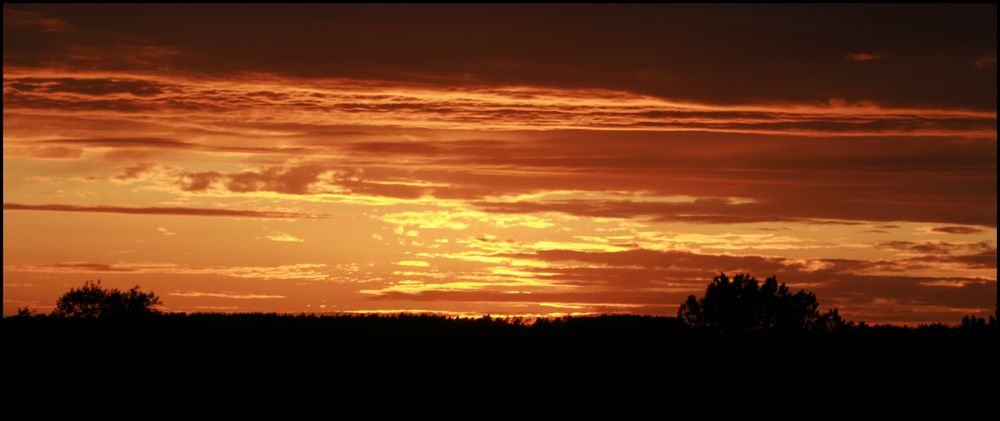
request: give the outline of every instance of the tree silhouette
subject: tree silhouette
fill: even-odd
[[[100,281],[95,282],[87,281],[82,288],[72,288],[58,299],[52,315],[64,317],[99,318],[129,318],[146,316],[158,312],[152,307],[162,304],[159,298],[152,292],[146,293],[140,292],[138,285],[125,292],[115,289],[106,289],[101,286]]]
[[[983,331],[987,328],[988,324],[986,319],[981,317],[977,317],[973,315],[966,315],[961,319],[960,329],[964,330],[979,331]],[[990,319],[994,319],[992,315],[990,315]]]
[[[708,285],[704,297],[699,299],[692,295],[678,309],[678,316],[684,324],[690,327],[712,330],[724,334],[739,334],[769,332],[800,332],[813,330],[828,331],[846,325],[835,308],[823,314],[818,311],[819,305],[814,294],[801,291],[793,294],[783,283],[779,285],[775,277],[768,278],[763,285],[759,285],[754,277],[747,274],[738,274],[731,280],[723,273],[713,279],[712,283]]]

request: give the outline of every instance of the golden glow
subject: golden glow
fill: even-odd
[[[83,70],[8,66],[4,61],[4,313],[26,305],[44,310],[67,288],[93,278],[121,288],[139,284],[164,296],[167,311],[226,311],[436,313],[469,318],[486,314],[530,317],[611,313],[672,314],[688,294],[697,294],[718,271],[749,271],[813,289],[849,318],[893,321],[899,311],[911,314],[903,321],[928,320],[976,308],[958,292],[996,288],[995,169],[995,132],[996,113],[955,107],[902,107],[835,98],[783,103],[720,104],[665,98],[619,90],[526,85],[466,84],[452,86],[341,78],[301,78],[265,72],[222,77],[197,74]],[[850,53],[837,60],[868,62],[883,59],[875,53]],[[84,89],[104,83],[133,87],[117,90]],[[956,209],[926,211],[943,202]]]

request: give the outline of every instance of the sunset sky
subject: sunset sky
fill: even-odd
[[[815,292],[823,309],[837,307],[848,320],[897,323],[958,322],[964,314],[985,315],[993,310],[997,285],[997,129],[996,4],[964,6],[905,5],[773,6],[410,5],[183,6],[4,5],[3,19],[3,313],[25,307],[49,312],[59,294],[90,279],[118,289],[139,285],[162,296],[165,311],[370,312],[431,311],[454,315],[674,314],[687,295],[700,295],[715,274],[747,272]]]

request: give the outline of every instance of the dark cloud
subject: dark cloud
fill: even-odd
[[[978,58],[974,61],[975,67],[979,69],[996,69],[997,58],[995,52],[991,55],[989,55]]]
[[[605,128],[663,130],[696,130],[746,132],[766,132],[783,133],[788,132],[833,134],[870,133],[888,132],[899,135],[908,133],[919,134],[924,131],[945,131],[964,130],[985,132],[996,129],[996,121],[988,118],[928,118],[910,117],[887,119],[857,118],[852,121],[830,121],[818,116],[815,120],[800,117],[798,121],[766,122],[752,122],[748,123],[722,120],[715,122],[638,120],[634,122],[595,124],[594,127]],[[765,119],[774,118],[767,115],[760,115]]]
[[[984,229],[976,227],[962,226],[943,226],[941,227],[933,227],[931,231],[951,234],[974,234],[984,232]]]
[[[45,32],[63,32],[72,29],[70,25],[65,21],[58,19],[46,17],[40,12],[12,7],[4,5],[3,12],[3,25],[6,33],[7,28]]]
[[[879,246],[913,253],[918,253],[922,255],[905,259],[906,262],[917,264],[931,264],[942,263],[958,265],[962,267],[976,269],[995,269],[997,265],[997,258],[995,245],[987,241],[972,243],[961,243],[925,241],[921,242],[903,241],[892,241],[878,244]]]
[[[836,112],[826,104],[807,109],[763,107],[747,104],[746,109],[682,107],[648,103],[642,106],[635,103],[636,97],[624,95],[632,101],[615,104],[613,94],[598,92],[591,94],[605,101],[598,104],[581,104],[571,91],[536,88],[527,99],[556,95],[561,97],[559,101],[512,103],[525,94],[510,89],[493,91],[481,88],[469,88],[468,94],[482,96],[456,100],[440,100],[413,93],[398,97],[375,93],[353,94],[334,89],[311,93],[299,91],[285,92],[259,91],[253,86],[197,83],[182,79],[163,82],[153,77],[121,79],[110,74],[104,77],[69,78],[12,77],[4,80],[5,108],[26,110],[109,111],[124,113],[156,111],[165,113],[222,112],[255,108],[286,115],[294,112],[327,113],[336,116],[370,116],[380,114],[415,125],[442,122],[468,126],[503,125],[525,128],[577,127],[581,128],[662,131],[698,131],[819,135],[843,137],[865,134],[894,135],[952,135],[985,137],[996,130],[995,115],[967,110],[948,112],[933,110],[915,114],[912,110],[904,112],[836,103]],[[432,150],[413,142],[357,142],[349,147],[358,151],[433,154]],[[310,84],[302,79],[280,83]],[[406,89],[381,81],[384,86]],[[345,84],[362,84],[366,81],[353,81]],[[344,103],[355,98],[359,103]],[[61,93],[83,94],[69,96]]]
[[[603,292],[581,292],[514,294],[498,291],[431,291],[414,293],[390,292],[374,295],[368,298],[373,300],[392,301],[452,301],[475,302],[529,302],[540,303],[544,302],[595,303],[646,304],[654,305],[658,304],[682,302],[687,293],[681,292],[611,291]]]
[[[91,147],[115,148],[119,150],[110,152],[112,154],[111,159],[122,158],[145,157],[145,154],[134,154],[121,150],[126,149],[150,149],[183,150],[218,152],[253,153],[297,153],[307,151],[301,147],[246,146],[208,145],[167,138],[153,137],[109,137],[107,138],[77,138],[49,139],[20,143],[25,144],[39,143],[44,144],[64,144]]]
[[[101,263],[79,262],[68,262],[64,263],[57,263],[50,266],[56,269],[62,269],[77,270],[101,272],[129,272],[134,271],[130,268],[118,267],[112,265]]]
[[[204,208],[174,207],[127,207],[98,205],[94,206],[54,204],[32,205],[13,203],[4,203],[4,211],[43,211],[66,212],[107,213],[143,215],[163,215],[196,216],[239,217],[256,218],[285,218],[289,219],[302,218],[316,218],[325,216],[290,212],[283,212]]]
[[[906,221],[995,226],[996,144],[992,139],[871,137],[838,139],[706,133],[603,133],[568,131],[529,136],[521,141],[490,140],[355,142],[342,146],[310,143],[309,150],[294,146],[273,147],[204,145],[166,138],[85,138],[42,141],[71,145],[126,148],[149,148],[256,153],[318,153],[337,158],[354,171],[326,164],[265,168],[237,173],[202,172],[180,176],[181,189],[200,191],[219,181],[235,192],[268,191],[307,195],[318,180],[352,193],[402,198],[434,197],[467,200],[486,211],[503,213],[560,212],[577,215],[713,223],[773,222]],[[547,190],[632,191],[644,199],[570,199],[510,202],[484,198],[542,192]],[[650,195],[700,197],[693,203],[671,203],[648,200]],[[331,180],[319,180],[322,172],[331,171]],[[395,166],[396,159],[407,159],[407,166]],[[753,200],[730,202],[725,198],[745,198]],[[395,181],[419,181],[427,186]]]
[[[531,136],[521,141],[484,140],[470,141],[375,142],[347,148],[351,158],[373,166],[394,155],[415,164],[398,173],[407,177],[447,185],[430,189],[434,197],[469,200],[485,211],[504,213],[560,212],[583,216],[651,218],[656,220],[719,223],[782,221],[911,221],[996,226],[996,142],[992,139],[903,137],[811,138],[792,136],[684,132],[670,133],[562,131]],[[570,199],[512,202],[483,199],[493,196],[543,192],[548,190],[623,191],[641,192],[644,200],[618,199]],[[650,195],[702,197],[694,203],[667,203],[648,200]],[[753,202],[728,202],[724,198],[750,198]],[[877,229],[899,228],[892,224],[882,224]]]
[[[518,255],[518,257],[531,257],[544,261],[572,261],[624,267],[635,266],[650,268],[695,268],[718,272],[725,271],[751,271],[757,273],[772,273],[787,267],[785,258],[769,258],[758,256],[740,256],[706,255],[680,251],[659,251],[640,249],[616,252],[586,252],[567,250],[543,250],[530,255]]]
[[[230,191],[240,192],[270,191],[289,194],[304,194],[309,193],[309,187],[318,180],[319,175],[327,170],[319,166],[307,165],[288,168],[267,168],[259,172],[251,171],[229,174],[227,178],[227,187]]]
[[[850,320],[864,320],[872,324],[890,323],[894,324],[903,323],[912,325],[938,323],[958,323],[963,316],[970,315],[986,318],[992,313],[992,309],[978,308],[955,308],[935,306],[898,304],[894,302],[878,302],[880,303],[855,304],[845,311],[842,307],[841,315]]]
[[[957,308],[968,308],[987,309],[993,307],[997,285],[995,280],[989,280],[962,278],[941,278],[868,275],[870,276],[845,276],[820,288],[816,288],[817,295],[822,298],[827,296],[832,300],[842,302],[846,308],[854,305],[875,304],[880,302],[893,303],[884,305],[886,311],[891,311],[892,307],[903,305],[927,305]]]
[[[139,163],[123,168],[119,174],[112,178],[123,181],[131,180],[137,178],[143,174],[148,172],[156,167],[156,165],[151,163]]]
[[[834,279],[821,286],[808,288],[816,293],[825,308],[837,307],[848,313],[855,313],[870,321],[872,316],[890,314],[910,307],[931,306],[987,311],[993,307],[996,285],[995,281],[929,278],[923,277],[846,276],[841,279]],[[659,304],[682,302],[688,295],[701,295],[701,290],[711,279],[712,273],[706,271],[701,282],[687,282],[687,287],[670,292],[634,291],[615,289],[587,292],[514,294],[499,291],[453,291],[431,290],[412,293],[393,291],[373,295],[369,299],[389,301],[445,301],[468,302],[532,302],[536,303],[555,302],[587,303]],[[795,279],[778,276],[780,282],[793,282],[788,285],[795,289]],[[954,282],[953,286],[937,285],[929,282]]]
[[[972,243],[959,243],[943,241],[892,241],[888,242],[879,243],[878,246],[897,250],[928,254],[963,254],[976,253],[988,251],[995,251],[995,246],[987,241]]]
[[[9,149],[12,156],[26,156],[34,158],[55,159],[74,159],[79,158],[83,155],[83,150],[79,148],[73,148],[61,146],[30,146],[26,147],[16,147]],[[5,154],[9,151],[6,149]]]
[[[122,98],[108,99],[66,99],[32,94],[28,95],[22,92],[5,90],[3,95],[4,107],[12,109],[28,109],[74,111],[112,111],[126,113],[132,113],[157,110],[159,106],[153,103]]]
[[[670,5],[413,5],[259,5],[243,8],[215,5],[193,7],[181,5],[9,6],[5,10],[4,43],[5,65],[32,66],[61,59],[101,68],[173,67],[201,73],[273,72],[308,77],[346,77],[408,80],[452,86],[491,84],[610,88],[674,98],[721,103],[746,102],[823,101],[834,97],[910,106],[952,106],[996,110],[995,66],[969,65],[996,49],[996,5],[975,5]],[[52,32],[38,26],[7,24],[8,10],[73,26],[74,32]],[[125,62],[115,45],[129,45],[140,64]],[[851,53],[883,57],[860,64],[843,58]]]
[[[196,192],[204,191],[208,189],[217,182],[224,179],[224,175],[217,172],[212,171],[208,172],[183,173],[178,179],[178,183],[181,189],[185,191]]]
[[[844,58],[850,61],[859,62],[864,62],[878,60],[883,58],[881,54],[871,53],[859,52],[857,53],[849,53],[844,55]]]
[[[229,192],[239,193],[269,191],[287,194],[311,194],[327,192],[332,188],[352,194],[412,199],[421,197],[431,192],[428,187],[410,185],[401,180],[368,176],[363,170],[337,168],[313,164],[305,164],[296,166],[280,167],[268,167],[259,170],[225,174],[213,171],[205,172],[181,173],[178,179],[178,184],[182,190],[194,192],[204,191],[217,184],[224,185]]]
[[[360,142],[350,144],[348,149],[354,152],[373,154],[405,155],[409,154],[418,155],[430,155],[438,152],[439,147],[433,144],[419,142]]]
[[[941,256],[926,256],[918,258],[910,259],[911,261],[932,262],[956,264],[966,268],[979,269],[997,269],[997,258],[996,249],[969,254]]]
[[[165,93],[169,89],[169,85],[143,80],[129,80],[105,78],[93,78],[89,79],[77,78],[53,78],[49,79],[32,77],[4,79],[4,87],[16,91],[36,93],[70,93],[97,96],[116,94],[130,94],[134,96],[143,97],[153,96]]]
[[[43,140],[38,142],[45,143],[63,144],[96,147],[131,148],[155,148],[178,149],[193,148],[199,146],[195,144],[171,139],[151,137],[128,137],[126,138],[72,138]]]
[[[369,195],[407,199],[416,199],[428,194],[431,190],[425,187],[397,184],[385,184],[360,181],[347,181],[340,183],[341,186],[349,189],[351,193],[356,194]]]
[[[827,205],[831,197],[824,198],[817,194],[798,197],[787,201],[771,200],[764,202],[735,204],[716,201],[705,201],[690,203],[669,203],[597,200],[567,200],[544,202],[496,202],[478,201],[472,203],[484,211],[498,213],[523,213],[556,212],[582,216],[620,218],[646,217],[659,222],[683,222],[720,224],[774,222],[841,223],[836,220],[951,222],[996,226],[996,209],[982,208],[977,209],[974,205],[981,204],[986,200],[978,200],[968,204],[966,213],[955,213],[954,205],[929,202],[927,207],[913,207],[911,203],[895,204],[874,198],[868,199],[860,197],[839,204]]]
[[[486,291],[465,292],[432,290],[415,293],[387,292],[376,295],[373,299],[423,301],[453,301],[602,302],[647,303],[654,297],[661,303],[679,303],[689,294],[699,294],[712,277],[720,272],[733,273],[751,273],[761,278],[774,275],[794,289],[802,287],[816,292],[823,304],[852,312],[868,314],[883,314],[911,306],[934,306],[954,308],[992,309],[996,280],[964,277],[932,277],[907,273],[928,263],[955,262],[961,260],[971,268],[995,267],[996,255],[994,250],[973,255],[945,256],[941,259],[864,260],[842,259],[818,259],[807,262],[778,257],[755,256],[709,255],[680,251],[661,251],[637,249],[617,252],[589,252],[565,250],[547,250],[507,256],[512,257],[562,263],[577,262],[587,266],[561,266],[527,269],[538,273],[538,277],[559,285],[571,285],[592,292],[561,294],[514,294]],[[876,303],[888,303],[883,310],[868,308]]]

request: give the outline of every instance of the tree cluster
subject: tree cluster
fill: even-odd
[[[161,299],[152,292],[146,293],[140,291],[138,285],[127,291],[122,291],[118,289],[106,289],[100,285],[100,281],[95,282],[87,281],[81,288],[72,288],[58,299],[53,315],[63,317],[96,318],[130,318],[146,316],[158,312],[152,307],[162,304]]]
[[[722,334],[789,333],[809,331],[832,331],[846,324],[835,308],[820,314],[816,295],[801,290],[794,293],[783,283],[779,284],[775,277],[770,277],[762,284],[748,274],[738,274],[731,280],[723,273],[712,280],[701,299],[691,295],[679,308],[678,317],[689,327],[714,331]]]

